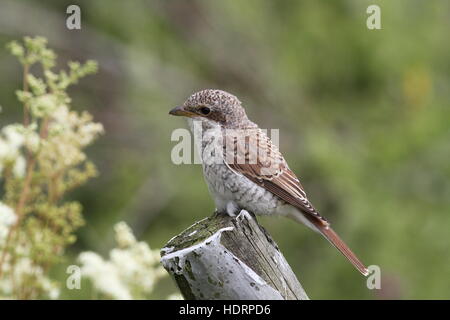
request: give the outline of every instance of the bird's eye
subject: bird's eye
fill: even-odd
[[[211,111],[210,108],[204,106],[199,109],[202,114],[204,115],[208,115],[210,112]]]

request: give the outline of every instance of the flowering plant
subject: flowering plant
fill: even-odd
[[[96,168],[83,151],[103,132],[103,125],[92,121],[92,116],[86,111],[80,113],[72,110],[71,100],[66,91],[69,86],[77,83],[80,78],[96,72],[97,64],[91,60],[83,64],[76,62],[68,62],[68,70],[54,71],[56,56],[54,52],[46,47],[47,39],[25,37],[23,43],[12,41],[7,47],[23,66],[23,88],[15,93],[23,108],[23,122],[10,124],[0,129],[0,190],[4,191],[0,199],[0,298],[31,299],[48,298],[55,299],[59,297],[59,283],[48,277],[49,270],[63,259],[65,248],[76,240],[74,233],[84,223],[81,213],[81,205],[75,201],[64,201],[64,195],[98,174]],[[159,279],[167,274],[159,263],[159,250],[151,250],[145,242],[138,242],[127,225],[123,222],[115,225],[115,236],[117,247],[111,250],[109,260],[104,259],[96,253],[88,251],[80,254],[78,259],[81,264],[81,275],[91,281],[95,290],[105,298],[122,299],[143,299],[149,297]],[[34,67],[39,67],[43,76],[39,77],[29,71]],[[168,299],[181,299],[180,294],[172,294]]]
[[[79,259],[82,265],[81,270],[82,275],[90,280],[96,290],[106,298],[121,299],[143,299],[148,298],[153,291],[156,283],[159,279],[168,275],[159,262],[160,258],[159,250],[153,250],[144,242],[138,242],[127,224],[120,222],[114,226],[116,247],[111,250],[107,261],[95,252],[84,252],[80,254]],[[181,299],[180,295],[173,294],[168,299]]]
[[[56,56],[54,52],[46,47],[46,39],[41,37],[31,38],[26,36],[22,43],[14,41],[8,44],[8,49],[19,61],[23,68],[23,88],[15,92],[23,108],[23,122],[8,125],[2,128],[0,134],[0,178],[3,194],[0,200],[0,297],[24,299],[41,298],[57,298],[59,293],[57,283],[49,279],[47,275],[50,268],[62,259],[65,248],[75,241],[74,231],[82,225],[81,205],[76,201],[64,201],[64,195],[97,174],[95,166],[88,159],[83,150],[95,140],[103,131],[102,125],[92,121],[92,116],[87,112],[76,112],[71,109],[71,100],[66,91],[69,86],[77,83],[80,78],[96,72],[97,64],[91,60],[83,64],[76,62],[68,62],[68,70],[54,71]],[[39,70],[41,77],[36,75]],[[38,71],[32,74],[32,69]]]

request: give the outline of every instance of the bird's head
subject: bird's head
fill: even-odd
[[[212,125],[220,125],[229,128],[234,128],[246,123],[248,120],[246,113],[237,97],[231,94],[221,90],[207,89],[193,94],[185,101],[183,105],[172,109],[169,114],[177,116],[184,116],[190,118],[196,118]]]

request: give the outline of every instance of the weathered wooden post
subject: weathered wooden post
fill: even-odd
[[[161,262],[165,268],[175,280],[185,298],[202,300],[209,299],[260,299],[264,300],[273,299],[306,300],[308,297],[287,262],[270,236],[257,222],[253,215],[244,210],[234,218],[220,213],[201,220],[170,240],[161,251]]]

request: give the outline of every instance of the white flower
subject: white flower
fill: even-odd
[[[85,252],[80,255],[79,260],[83,263],[82,272],[83,276],[88,277],[99,291],[119,299],[125,297],[126,299],[135,298],[142,298],[153,291],[156,281],[167,274],[159,263],[159,251],[153,250],[144,242],[137,242],[130,228],[123,221],[114,226],[115,234],[115,238],[119,248],[115,248],[110,251],[109,260],[105,261],[102,257],[92,252]]]
[[[16,223],[17,219],[17,217],[13,210],[13,209],[6,205],[2,202],[0,202],[0,244],[3,244],[2,243],[7,236],[9,231],[9,228]]]
[[[14,160],[18,155],[18,148],[16,145],[12,144],[7,140],[5,140],[0,137],[0,162],[10,162]]]
[[[26,275],[33,275],[37,277],[43,275],[43,271],[41,267],[34,265],[32,260],[30,258],[26,257],[21,257],[16,263],[14,269],[14,275],[16,279],[20,279],[24,278]]]
[[[167,297],[167,300],[184,300],[183,296],[179,293],[174,293],[176,294],[172,294]]]
[[[13,173],[15,176],[20,178],[24,177],[26,168],[26,162],[23,156],[18,156],[16,160],[15,161],[13,169]]]
[[[119,247],[123,248],[128,247],[136,243],[136,240],[132,232],[130,227],[124,222],[119,222],[114,226],[115,236],[116,243],[117,243]]]
[[[99,134],[103,132],[103,125],[92,122],[92,116],[85,112],[80,114],[74,111],[70,111],[66,105],[60,105],[52,114],[52,120],[49,125],[48,132],[48,137],[42,144],[40,155],[41,159],[46,159],[46,162],[66,167],[78,165],[86,159],[86,156],[82,149],[93,141]],[[58,169],[53,166],[49,169],[53,171]]]
[[[85,146],[90,144],[97,136],[99,134],[103,132],[103,125],[99,123],[96,123],[90,122],[79,128],[79,140],[81,144],[81,145]]]
[[[4,224],[9,226],[15,223],[17,219],[16,214],[15,214],[13,209],[2,202],[0,200],[0,223]]]
[[[46,293],[50,299],[54,300],[58,299],[60,292],[59,288],[58,287],[54,282],[49,279],[45,277],[42,277],[38,280],[40,280],[40,284],[43,289]]]
[[[131,295],[128,289],[122,282],[119,275],[119,271],[115,265],[110,262],[104,260],[97,254],[93,252],[84,252],[80,254],[79,259],[82,264],[82,268],[81,269],[82,275],[90,279],[96,288],[100,291],[116,299],[126,300],[131,299]]]
[[[40,266],[35,265],[33,260],[28,257],[24,256],[19,258],[15,264],[13,271],[14,280],[17,286],[23,286],[30,281],[30,277],[34,283],[36,287],[40,287],[50,299],[58,299],[60,291],[56,283],[49,279],[45,274],[43,270]],[[7,294],[9,289],[7,283],[12,281],[6,281],[0,290]]]
[[[136,251],[136,255],[140,256],[142,260],[146,262],[148,264],[157,264],[159,263],[160,255],[159,250],[151,250],[147,243],[143,242],[138,242],[140,243],[137,243],[134,249]]]
[[[24,133],[24,129],[23,125],[17,124],[13,124],[4,127],[1,132],[2,132],[2,136],[0,136],[0,166],[2,169],[5,165],[5,163],[11,165],[20,155],[20,149],[23,145],[25,140]],[[17,169],[18,171],[23,163],[19,163]]]
[[[58,101],[56,97],[52,94],[46,94],[39,96],[32,100],[32,102],[30,106],[31,111],[33,115],[39,118],[49,115],[53,112],[58,108]]]
[[[5,156],[8,152],[9,151],[9,147],[6,141],[1,138],[0,139],[0,158],[6,157]]]
[[[16,124],[11,124],[13,125],[8,125],[3,128],[2,131],[8,142],[13,148],[17,149],[22,146],[24,142],[24,138],[23,131],[24,127],[22,125]]]
[[[117,268],[120,272],[120,276],[123,280],[128,282],[134,278],[140,271],[141,266],[139,262],[133,254],[133,253],[128,250],[118,249],[116,248],[110,251],[110,260]]]
[[[35,152],[38,150],[41,140],[38,134],[34,130],[30,130],[26,132],[25,136],[25,140],[24,144],[28,147],[27,148],[33,152]]]

